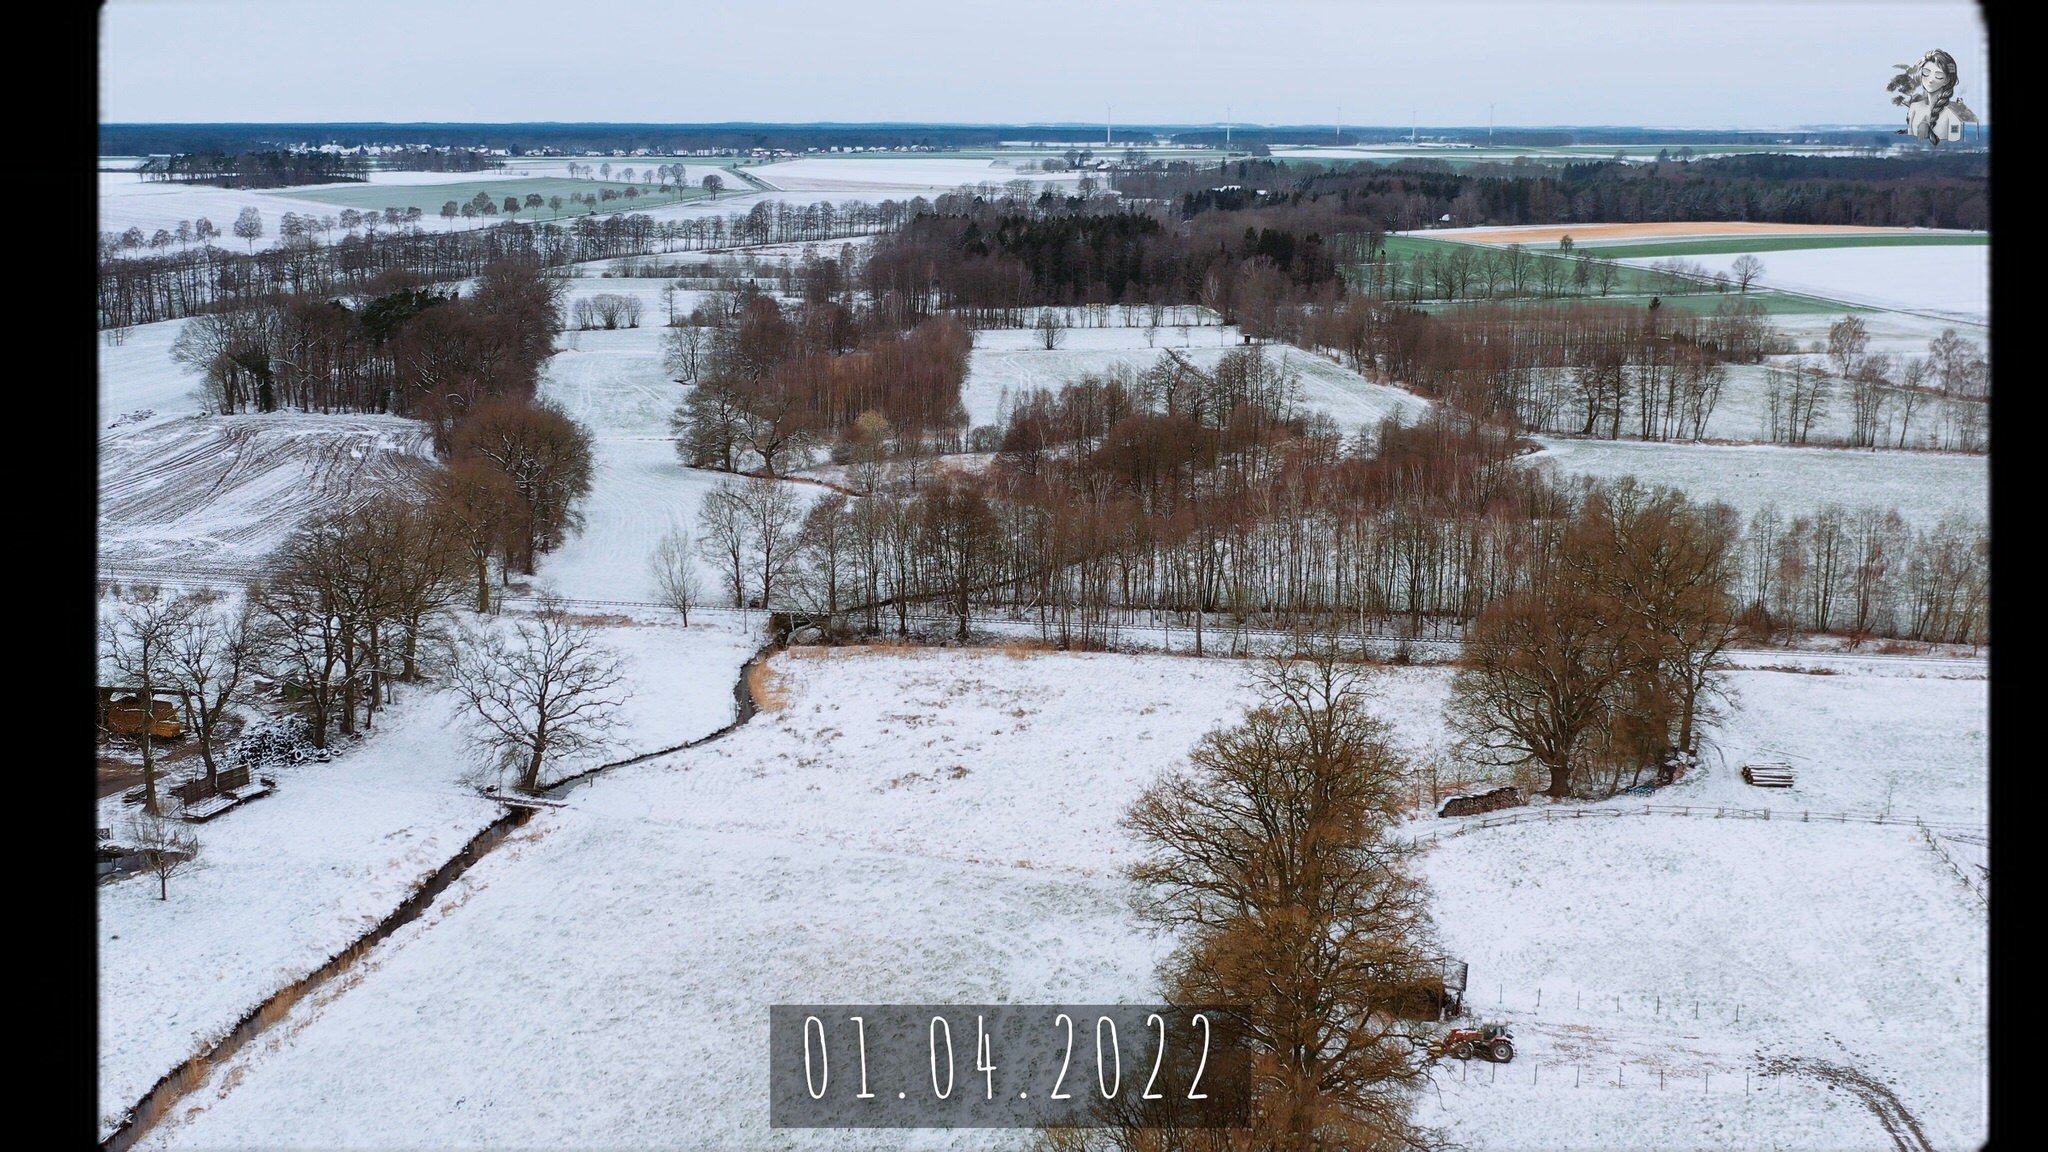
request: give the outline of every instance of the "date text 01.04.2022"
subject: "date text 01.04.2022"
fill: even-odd
[[[839,1128],[1107,1126],[1203,1128],[1242,1127],[1247,1113],[1250,1059],[1226,1007],[1171,1005],[1020,1005],[796,1004],[770,1007],[770,1124],[777,1128]]]

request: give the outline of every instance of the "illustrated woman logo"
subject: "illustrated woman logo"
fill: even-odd
[[[1931,146],[1962,139],[1962,124],[1978,122],[1978,116],[1953,95],[1958,81],[1955,61],[1948,52],[1937,49],[1926,52],[1916,65],[1899,64],[1894,66],[1902,71],[1887,84],[1887,90],[1895,92],[1891,102],[1908,108],[1907,126],[1897,132],[1922,138]]]

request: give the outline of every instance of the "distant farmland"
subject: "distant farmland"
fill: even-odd
[[[1586,246],[1602,258],[1613,259],[1753,253],[1813,249],[1919,246],[1986,246],[1991,242],[1987,233],[1939,233],[1913,234],[1894,233],[1857,236],[1832,235],[1719,237],[1614,243],[1588,242]]]
[[[388,207],[406,208],[417,207],[426,215],[436,215],[449,199],[462,205],[481,191],[501,203],[506,196],[516,196],[523,202],[527,194],[538,194],[545,200],[558,195],[565,201],[562,215],[578,215],[588,210],[580,206],[569,207],[571,195],[598,194],[607,187],[621,194],[630,186],[640,193],[634,198],[613,200],[600,204],[597,211],[612,212],[641,207],[655,207],[708,196],[700,187],[685,188],[680,195],[651,190],[656,186],[552,177],[506,179],[488,178],[445,183],[409,184],[324,185],[291,189],[293,199],[311,200],[344,208],[375,211]],[[550,209],[541,209],[548,214],[535,218],[552,219],[556,214]]]

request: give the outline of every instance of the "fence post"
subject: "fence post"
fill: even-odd
[[[1664,1089],[1665,1085],[1665,1071],[1660,1067],[1659,1072],[1659,1087],[1660,1091]]]
[[[1710,1077],[1710,1071],[1703,1074],[1703,1094],[1709,1093]]]

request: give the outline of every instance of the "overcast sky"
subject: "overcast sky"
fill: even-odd
[[[102,122],[605,121],[684,123],[727,121],[1101,122],[1109,104],[1118,123],[1302,123],[1486,125],[1556,124],[1739,127],[1904,121],[1884,89],[1895,65],[1942,47],[1958,59],[1961,97],[1989,123],[1985,35],[1974,4],[1918,0],[1855,4],[1613,0],[1595,3],[1318,0],[874,0],[598,0],[108,0],[100,21]]]

